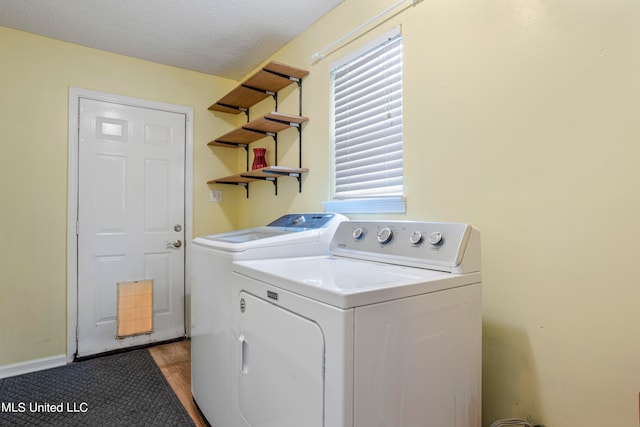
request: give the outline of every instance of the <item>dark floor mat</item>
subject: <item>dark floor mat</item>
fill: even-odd
[[[137,350],[74,363],[65,366],[17,376],[0,380],[0,426],[61,426],[68,427],[105,426],[194,426],[188,414],[169,385],[147,350]]]

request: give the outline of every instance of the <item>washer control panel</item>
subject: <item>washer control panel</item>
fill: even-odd
[[[330,248],[333,254],[345,256],[379,260],[418,266],[425,265],[437,265],[447,267],[455,267],[460,264],[473,227],[468,224],[458,223],[409,221],[344,221],[338,227],[333,237]]]

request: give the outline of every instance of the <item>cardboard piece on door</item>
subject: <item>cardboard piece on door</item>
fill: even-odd
[[[150,334],[153,332],[153,280],[139,280],[139,281],[117,282],[117,338],[120,339],[137,335]]]

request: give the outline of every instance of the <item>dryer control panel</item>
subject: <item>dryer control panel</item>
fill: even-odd
[[[477,266],[468,265],[464,272],[479,270],[479,231],[469,224],[459,223],[409,221],[344,221],[338,227],[330,245],[331,252],[335,255],[374,260],[384,262],[450,271],[458,269],[466,258]]]

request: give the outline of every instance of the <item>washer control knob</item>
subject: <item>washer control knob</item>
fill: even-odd
[[[387,227],[385,227],[378,232],[377,236],[378,242],[382,243],[380,244],[385,244],[390,242],[393,236],[393,233],[391,229]]]
[[[414,231],[411,235],[409,239],[412,244],[416,245],[421,243],[423,239],[422,233],[419,231]]]
[[[363,228],[359,227],[354,230],[352,235],[355,240],[359,240],[363,238],[365,235]]]
[[[441,243],[443,238],[442,234],[439,232],[434,232],[429,235],[428,240],[432,245],[437,245]]]

